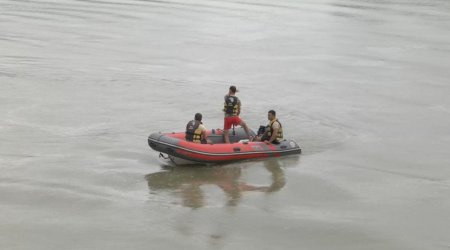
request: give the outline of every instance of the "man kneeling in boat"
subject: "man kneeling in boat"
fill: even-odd
[[[264,134],[255,138],[256,141],[263,141],[267,143],[268,144],[272,143],[275,144],[279,144],[282,139],[283,141],[283,132],[281,123],[280,123],[276,117],[276,113],[274,110],[270,110],[269,112],[268,110],[268,116],[269,124],[266,126]]]
[[[186,135],[185,137],[186,141],[190,141],[196,143],[203,143],[201,144],[211,143],[211,141],[207,139],[206,130],[206,129],[202,122],[201,123],[202,118],[202,114],[200,113],[196,113],[195,116],[195,120],[192,120],[186,124]]]

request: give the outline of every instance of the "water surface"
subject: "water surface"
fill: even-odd
[[[0,8],[0,248],[6,249],[377,249],[449,249],[448,230],[450,225],[449,114],[450,2],[442,0],[378,0],[231,1],[197,0],[181,1],[85,0],[39,1],[1,0]],[[147,135],[159,131],[180,131],[196,112],[202,112],[207,128],[222,127],[222,99],[230,84],[238,85],[242,105],[242,117],[254,129],[265,122],[267,110],[275,109],[284,126],[285,136],[300,142],[302,156],[201,168],[164,167],[147,144]]]

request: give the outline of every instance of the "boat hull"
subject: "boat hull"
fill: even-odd
[[[222,131],[218,130],[212,130],[208,131],[208,138],[215,142],[214,144],[200,144],[189,142],[184,139],[184,133],[154,133],[149,136],[148,141],[149,146],[156,151],[167,154],[171,157],[180,158],[190,162],[203,163],[223,163],[253,159],[260,159],[272,157],[278,157],[286,155],[300,154],[301,150],[298,144],[292,140],[282,140],[279,145],[271,144],[267,144],[263,142],[251,142],[245,141],[246,135],[242,129],[237,129],[231,134],[230,138],[233,143],[229,144],[223,143],[222,135]],[[255,133],[251,132],[252,136]]]

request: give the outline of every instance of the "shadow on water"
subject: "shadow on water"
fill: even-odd
[[[255,192],[270,193],[280,191],[286,184],[286,179],[281,164],[280,159],[271,159],[260,163],[264,166],[266,173],[270,175],[270,182],[265,185],[258,185],[248,183],[243,175],[246,166],[245,164],[209,167],[185,167],[164,166],[162,171],[150,174],[145,177],[147,181],[151,193],[156,194],[160,191],[172,191],[173,193],[181,196],[183,206],[194,208],[199,208],[206,205],[206,191],[201,188],[209,185],[213,185],[221,189],[227,198],[227,206],[236,206],[242,199],[243,193],[248,192]],[[260,165],[258,161],[252,168],[256,168]]]

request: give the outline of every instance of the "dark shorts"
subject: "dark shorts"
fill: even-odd
[[[269,136],[265,135],[264,134],[261,138],[261,141],[269,140],[271,138]],[[274,139],[276,140],[272,141],[272,144],[280,144],[280,140],[279,142],[278,139]]]
[[[233,116],[229,117],[225,117],[224,120],[224,130],[229,130],[232,126],[232,125],[236,126],[240,124],[242,120],[238,117],[240,116]]]

